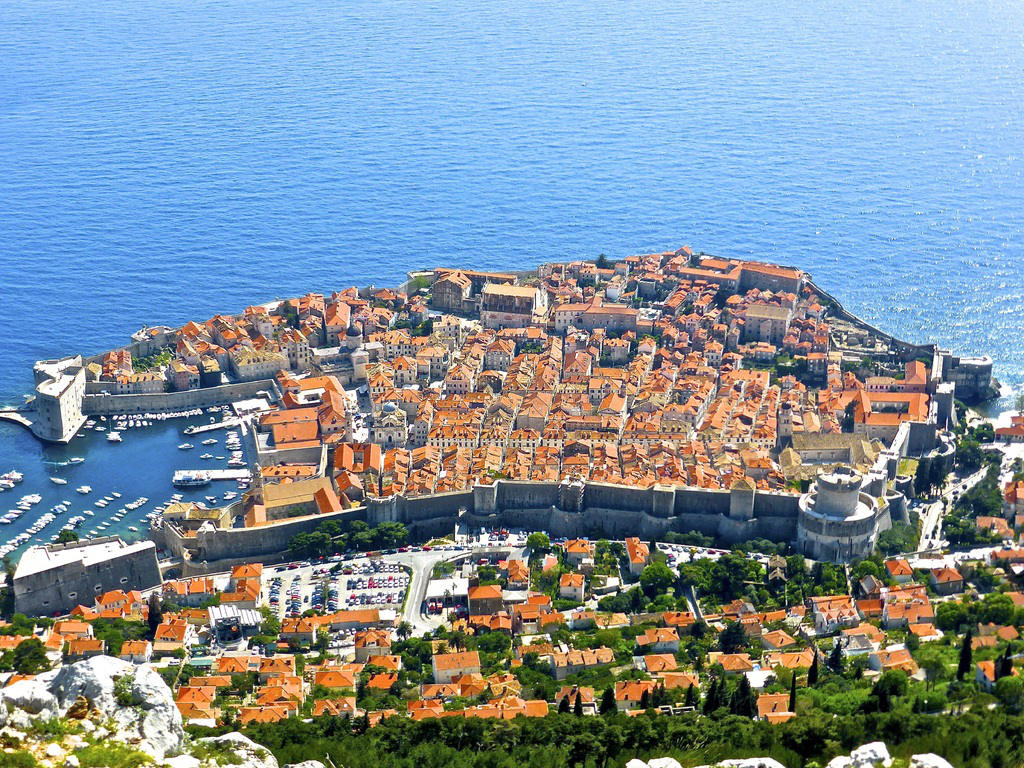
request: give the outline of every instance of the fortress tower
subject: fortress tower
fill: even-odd
[[[835,471],[820,475],[808,493],[802,496],[799,503],[797,534],[797,549],[814,559],[844,562],[867,557],[874,548],[881,527],[882,511],[874,497],[862,491],[863,477],[850,467],[839,467]]]

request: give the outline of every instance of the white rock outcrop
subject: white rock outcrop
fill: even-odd
[[[55,717],[58,713],[58,703],[56,698],[47,687],[47,677],[42,676],[32,679],[19,681],[0,691],[0,720],[6,722],[8,715],[15,710],[21,710],[30,715],[46,719]]]
[[[310,760],[299,763],[289,764],[282,768],[326,768],[326,766],[321,762],[317,760]]]
[[[933,753],[925,753],[912,756],[909,764],[909,768],[954,768],[946,759]]]
[[[231,763],[238,768],[280,768],[277,760],[269,750],[237,732],[232,732],[216,737],[210,737],[197,740],[198,744],[216,744],[230,749],[239,761]]]
[[[145,665],[137,667],[127,662],[108,656],[96,656],[61,668],[29,682],[41,681],[56,703],[56,714],[64,716],[76,703],[87,702],[90,712],[96,712],[114,724],[113,738],[159,759],[180,750],[184,734],[181,717],[168,686],[153,668]],[[37,700],[28,697],[30,701],[44,707],[49,706],[49,699],[40,696]],[[118,682],[126,677],[128,684]],[[96,736],[104,729],[97,729]]]

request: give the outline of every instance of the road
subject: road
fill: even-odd
[[[952,482],[948,482],[939,497],[932,503],[926,506],[922,519],[921,534],[918,546],[918,552],[942,546],[941,531],[943,513],[946,506],[954,501],[954,492],[960,495],[973,487],[985,477],[988,468],[983,468],[964,478],[955,478]]]

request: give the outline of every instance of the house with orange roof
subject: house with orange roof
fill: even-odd
[[[976,670],[975,681],[980,688],[985,691],[990,693],[994,691],[997,680],[995,666],[995,662],[990,660],[977,661]],[[1011,668],[1011,676],[1018,676],[1019,672],[1018,668],[1015,666]]]
[[[650,562],[650,551],[648,545],[644,543],[637,537],[630,537],[625,539],[626,552],[630,563],[630,573],[637,577]]]
[[[679,651],[679,636],[677,630],[673,627],[655,627],[644,630],[636,639],[637,647],[645,653],[668,653],[673,654]]]
[[[516,590],[527,589],[529,586],[530,573],[529,568],[523,560],[515,559],[511,559],[506,562],[507,584],[509,589]]]
[[[475,651],[467,651],[458,653],[435,654],[432,658],[432,670],[435,683],[450,683],[455,679],[464,675],[479,675],[481,670],[479,654]]]
[[[790,635],[784,631],[780,630],[775,630],[762,633],[761,638],[762,645],[766,650],[773,651],[791,647],[796,644],[796,640]]]
[[[596,667],[613,663],[615,659],[614,652],[608,648],[603,646],[595,649],[577,649],[571,648],[564,652],[556,651],[551,654],[551,663],[554,676],[556,680],[562,680],[571,675]]]
[[[502,588],[498,585],[480,585],[469,588],[468,592],[469,614],[474,615],[487,615],[497,613],[503,610],[504,606]]]
[[[130,640],[123,643],[117,658],[124,660],[137,665],[149,662],[152,655],[152,643],[147,640]]]
[[[298,708],[285,704],[273,704],[271,705],[243,706],[239,709],[238,718],[241,725],[246,726],[253,724],[266,724],[278,722],[286,719],[296,712]]]
[[[391,638],[390,632],[380,629],[368,629],[357,632],[354,640],[355,658],[357,662],[368,662],[374,657],[390,654]]]
[[[333,690],[344,689],[354,689],[356,686],[356,675],[351,671],[332,666],[333,667],[323,667],[315,672],[313,682],[314,686],[319,686]]]
[[[574,567],[578,567],[588,562],[592,564],[595,552],[595,545],[586,539],[573,539],[565,542],[563,546],[566,563]]]
[[[637,666],[653,676],[667,672],[671,672],[677,670],[677,663],[674,654],[649,654],[639,658],[639,663]]]
[[[779,668],[792,670],[803,669],[809,669],[812,665],[814,657],[814,651],[810,648],[805,648],[798,651],[777,651],[765,653],[763,666],[775,669]]]
[[[503,612],[490,615],[474,616],[469,616],[469,625],[477,635],[489,632],[501,632],[510,636],[513,634],[513,620],[509,613]]]
[[[914,675],[918,670],[918,666],[905,646],[901,645],[894,645],[887,648],[878,650],[868,655],[868,662],[871,669],[882,672],[892,669],[901,669],[908,675]]]
[[[725,675],[730,676],[745,674],[754,670],[754,662],[747,653],[737,653],[731,654],[712,652],[714,653],[708,657],[712,664],[719,663],[723,668]]]
[[[936,568],[931,570],[929,580],[932,587],[941,595],[948,595],[962,592],[964,584],[963,578],[959,572],[949,567]]]
[[[261,683],[266,683],[272,678],[283,676],[295,676],[295,657],[290,655],[279,655],[277,656],[260,658],[258,664],[258,676]]]
[[[579,603],[583,603],[585,596],[585,576],[581,573],[563,573],[560,578],[559,585],[559,596],[564,599],[572,600]]]
[[[757,699],[757,719],[775,724],[785,722],[797,715],[789,709],[789,695],[785,693],[777,693],[775,694],[760,694]]]
[[[354,718],[357,714],[356,696],[349,696],[331,699],[318,699],[313,702],[313,716],[318,717],[328,715],[339,717],[346,717]]]
[[[619,712],[633,711],[639,709],[646,693],[648,699],[653,692],[657,682],[650,680],[625,680],[627,681],[616,681],[614,691],[616,707]]]
[[[70,663],[105,654],[105,645],[104,641],[98,638],[81,638],[68,640],[66,645],[65,662]]]

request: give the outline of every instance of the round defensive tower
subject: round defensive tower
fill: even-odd
[[[850,467],[840,467],[831,472],[820,475],[807,493],[799,501],[797,536],[798,549],[813,559],[844,562],[867,557],[874,548],[879,531],[879,522],[882,512],[876,499],[862,490],[863,477]]]

